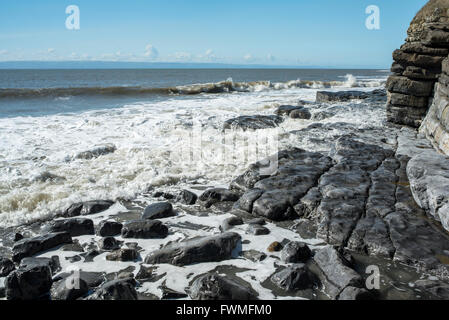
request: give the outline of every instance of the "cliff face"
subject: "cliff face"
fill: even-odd
[[[442,71],[442,63],[449,53],[449,0],[431,0],[422,8],[413,20],[408,30],[406,42],[397,50],[393,54],[394,62],[391,69],[393,74],[388,80],[386,85],[388,93],[387,112],[388,121],[414,127],[419,127],[431,104],[434,93],[434,85],[438,80]]]
[[[447,58],[443,61],[442,68],[442,73],[439,78],[439,80],[435,86],[435,92],[431,106],[420,128],[420,132],[425,134],[435,147],[449,156],[449,58]]]

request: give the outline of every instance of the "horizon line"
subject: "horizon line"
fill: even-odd
[[[51,69],[69,69],[69,67],[59,66],[55,66],[58,64],[85,64],[91,66],[80,67],[79,65],[78,68],[83,69],[87,68],[92,69],[92,64],[141,65],[142,70],[146,68],[150,69],[165,66],[175,66],[185,68],[191,66],[197,66],[208,67],[215,66],[215,68],[228,68],[232,69],[232,67],[239,69],[242,68],[253,69],[257,68],[268,69],[345,69],[386,70],[390,71],[390,67],[372,66],[363,65],[361,66],[352,66],[348,65],[344,66],[307,65],[278,65],[256,64],[240,64],[216,62],[166,62],[160,61],[156,62],[134,61],[87,60],[34,60],[11,60],[7,61],[0,61],[0,69],[24,69],[28,68],[35,69],[42,69],[37,64],[54,64]],[[27,64],[36,64],[35,66],[25,65]],[[6,65],[12,65],[9,67]]]

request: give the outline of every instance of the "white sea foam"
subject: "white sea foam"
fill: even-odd
[[[188,186],[194,181],[203,181],[210,185],[227,185],[234,176],[244,171],[248,163],[240,161],[234,165],[222,161],[221,154],[214,152],[218,148],[228,148],[222,142],[221,127],[225,120],[241,115],[262,114],[272,114],[278,104],[297,104],[298,100],[314,102],[318,81],[310,88],[297,88],[299,80],[295,80],[273,90],[263,86],[254,91],[175,97],[169,97],[162,101],[144,101],[114,109],[88,111],[77,114],[62,114],[38,117],[0,118],[0,226],[10,226],[50,217],[74,202],[97,199],[132,199],[142,191],[160,186],[174,185],[179,187]],[[209,155],[208,160],[200,163],[187,163],[176,153],[190,143],[191,125],[194,121],[204,123],[202,130],[204,142],[201,149],[192,152],[203,151]],[[346,107],[343,106],[336,116],[322,121],[327,122],[347,121],[362,125],[372,125],[373,121],[382,121],[382,115]],[[298,145],[298,141],[283,133],[305,127],[311,121],[287,119],[279,128],[281,148],[293,146],[314,150],[314,144]],[[116,152],[89,159],[73,159],[75,154],[103,144],[114,144],[117,148]],[[45,172],[61,178],[59,179],[34,179]],[[312,111],[325,110],[330,106],[320,105],[311,105]],[[355,84],[353,77],[349,76],[347,86]],[[370,90],[368,84],[358,90]],[[343,86],[325,90],[340,90]]]

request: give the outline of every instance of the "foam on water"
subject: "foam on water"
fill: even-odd
[[[149,188],[171,185],[182,187],[188,186],[194,182],[210,185],[227,185],[233,177],[247,168],[248,162],[223,163],[223,154],[215,150],[228,148],[220,133],[224,121],[239,115],[272,114],[279,104],[297,104],[299,100],[314,102],[319,82],[308,88],[296,87],[295,80],[289,84],[275,84],[263,85],[249,92],[239,92],[185,96],[173,96],[161,101],[144,101],[127,105],[120,108],[89,111],[73,114],[61,114],[37,117],[0,118],[0,226],[11,226],[53,216],[57,212],[66,208],[73,202],[98,199],[132,199]],[[321,122],[333,122],[344,121],[366,126],[382,122],[384,117],[381,111],[372,110],[366,111],[362,102],[341,103],[341,110],[333,117]],[[279,148],[293,146],[315,151],[315,145],[298,145],[298,140],[282,134],[305,127],[312,121],[287,119],[276,131],[280,134]],[[202,147],[189,151],[195,154],[201,152],[208,155],[206,160],[196,164],[185,160],[186,154],[181,153],[191,141],[192,126],[194,122],[202,123]],[[380,79],[362,80],[347,76],[347,81],[330,90],[339,90],[363,83],[359,90],[369,91],[381,83]],[[76,159],[76,154],[106,144],[114,144],[117,151],[91,159]],[[329,105],[313,104],[309,106],[313,112],[328,109]],[[48,179],[35,179],[44,173]],[[273,86],[279,86],[274,90],[269,90]]]

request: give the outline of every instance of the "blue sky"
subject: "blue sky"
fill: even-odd
[[[125,1],[87,0],[24,0],[20,1],[0,1],[0,61],[23,60],[43,60],[47,61],[86,60],[170,62],[198,62],[306,66],[354,67],[371,67],[388,68],[391,64],[391,53],[403,43],[409,23],[415,14],[428,1],[424,0],[273,0],[220,1],[216,0],[172,0],[168,1],[132,0]],[[366,15],[365,10],[368,5],[377,5],[380,10],[380,30],[368,30],[365,26]],[[69,5],[77,5],[80,10],[80,30],[68,30],[64,24],[68,15],[64,12]]]

